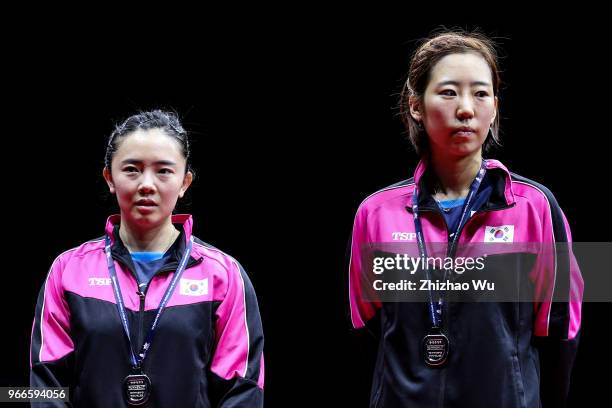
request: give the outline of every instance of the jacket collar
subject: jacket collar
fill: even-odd
[[[490,196],[480,209],[482,211],[492,211],[509,207],[515,205],[515,196],[512,187],[512,182],[509,170],[499,161],[494,159],[485,159],[485,166],[487,171],[482,185],[490,185],[492,189]],[[438,207],[432,195],[432,172],[427,159],[423,157],[419,162],[414,173],[414,183],[419,186],[419,209],[424,210],[436,211]],[[412,211],[412,198],[410,198],[407,207],[410,212]]]
[[[188,214],[180,214],[176,215],[172,215],[172,224],[181,224],[182,228],[179,227],[180,235],[168,250],[170,252],[169,263],[163,270],[170,269],[179,263],[187,246],[187,244],[192,234],[192,229],[193,223],[192,216]],[[119,237],[120,215],[116,214],[108,217],[105,229],[106,234],[111,238],[111,251],[113,258],[124,263],[131,271],[135,271],[131,256],[129,252]],[[189,267],[198,262],[194,257],[192,252],[187,267]]]

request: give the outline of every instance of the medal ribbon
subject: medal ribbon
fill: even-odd
[[[451,256],[454,252],[459,238],[459,232],[464,224],[472,216],[467,214],[474,197],[477,192],[486,172],[486,161],[483,159],[479,171],[471,184],[469,192],[463,206],[460,220],[448,246],[447,256]],[[421,222],[419,217],[418,196],[418,186],[415,184],[412,202],[412,206],[415,228],[420,255],[423,259],[425,263],[425,272],[427,280],[431,281],[431,278],[427,261],[427,251]],[[443,301],[441,297],[438,303],[439,312],[436,314],[436,307],[433,298],[433,294],[430,286],[429,291],[429,311],[432,328],[440,328],[442,320],[442,311]]]
[[[118,311],[130,349],[130,358],[133,368],[140,368],[150,348],[159,319],[175,289],[176,285],[186,266],[192,249],[193,241],[193,237],[190,237],[187,247],[176,271],[157,309],[155,318],[148,332],[140,352],[136,357],[130,336],[126,310],[118,280],[111,252],[111,240],[107,234],[105,241],[105,252],[108,266],[108,270],[110,275]]]

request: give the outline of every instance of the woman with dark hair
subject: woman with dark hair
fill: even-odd
[[[38,299],[31,340],[31,387],[70,387],[70,401],[74,406],[95,407],[150,406],[155,407],[263,407],[263,333],[255,292],[246,273],[235,259],[198,239],[192,233],[193,223],[191,215],[173,215],[174,208],[194,180],[188,137],[176,114],[158,110],[133,115],[116,128],[109,138],[103,174],[110,192],[116,196],[121,213],[108,218],[104,236],[64,252],[53,262]]]
[[[536,263],[523,262],[511,244],[496,252],[499,246],[490,245],[486,266],[497,265],[506,276],[522,277],[525,290],[533,294],[532,301],[452,302],[444,289],[427,291],[428,302],[390,302],[369,296],[368,266],[361,252],[374,245],[391,242],[411,244],[420,258],[427,259],[442,243],[446,257],[454,260],[462,248],[493,244],[532,243],[551,246],[571,242],[570,229],[563,213],[551,192],[540,184],[512,173],[499,161],[482,157],[489,147],[498,143],[500,77],[494,44],[482,34],[446,31],[423,41],[413,55],[406,84],[401,95],[401,116],[412,144],[420,158],[413,177],[372,194],[360,205],[354,221],[349,272],[349,290],[352,326],[356,328],[369,327],[380,333],[379,348],[371,395],[371,407],[513,407],[564,406],[580,327],[582,279],[574,258],[568,252],[539,257]],[[446,269],[444,275],[454,282],[461,278]],[[433,272],[424,268],[418,272],[431,279]]]

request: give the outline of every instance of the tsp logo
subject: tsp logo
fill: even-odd
[[[416,238],[416,233],[412,232],[393,232],[391,233],[393,241],[414,241]]]
[[[111,284],[111,279],[109,278],[103,278],[91,277],[93,278],[88,278],[89,286],[110,286]]]
[[[485,231],[484,242],[491,243],[509,243],[513,242],[514,236],[514,225],[503,225],[501,226],[486,226]]]

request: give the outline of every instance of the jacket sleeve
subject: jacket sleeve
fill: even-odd
[[[264,362],[263,357],[264,336],[255,291],[245,271],[237,262],[233,262],[228,274],[227,291],[225,296],[217,308],[215,314],[215,346],[210,367],[210,386],[209,397],[213,406],[222,408],[237,407],[263,407]]]
[[[61,285],[62,262],[60,256],[53,262],[44,284],[40,291],[36,306],[31,338],[30,361],[30,387],[70,387],[72,383],[73,342],[70,336],[70,312],[64,297]],[[61,407],[72,406],[67,402],[48,402],[43,405],[49,407]],[[44,406],[39,403],[34,406]]]
[[[545,294],[539,293],[540,300],[549,299],[548,301],[536,302],[536,323],[534,344],[538,350],[540,362],[540,393],[543,407],[566,407],[570,385],[570,379],[579,339],[581,318],[581,305],[583,290],[583,282],[580,270],[571,248],[571,232],[565,216],[553,197],[549,199],[551,208],[550,219],[543,221],[544,228],[550,227],[556,247],[546,251],[552,254],[544,278],[548,284],[540,285]]]
[[[358,329],[366,327],[370,329],[377,326],[370,324],[374,317],[377,316],[377,311],[381,308],[380,302],[370,302],[363,299],[363,284],[365,275],[362,266],[362,261],[361,252],[362,246],[368,242],[367,233],[367,214],[364,207],[360,206],[355,217],[351,239],[348,252],[348,284],[350,315],[351,323],[353,328]]]

